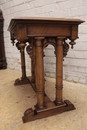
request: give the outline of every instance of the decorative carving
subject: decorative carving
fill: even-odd
[[[64,39],[63,46],[63,57],[66,57],[67,53],[69,50],[69,46]]]
[[[50,44],[54,46],[55,49],[56,47],[56,38],[54,37],[46,37],[44,40],[43,45],[43,49],[49,45]]]
[[[56,38],[54,37],[46,37],[43,42],[43,49],[49,45],[55,46],[54,47],[55,50],[56,48]],[[55,56],[56,54],[56,49],[54,52]],[[44,51],[43,53],[43,57],[45,57]]]
[[[34,44],[32,44],[36,41],[35,40],[32,36],[31,39],[29,36],[28,42],[29,44],[26,48],[26,50],[31,59],[34,59],[33,48]]]
[[[14,47],[15,40],[14,33],[10,33],[11,37],[11,42],[13,45]]]
[[[17,49],[20,50],[19,44],[21,43],[17,42],[16,45]]]
[[[73,41],[76,39],[71,39],[71,42],[68,44],[70,44],[72,49],[73,49],[73,46],[77,43]]]
[[[31,44],[29,44],[26,48],[26,50],[31,59],[33,58],[33,52]]]

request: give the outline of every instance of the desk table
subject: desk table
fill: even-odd
[[[50,116],[61,113],[65,111],[74,110],[75,108],[73,104],[68,100],[63,100],[63,59],[67,54],[70,44],[72,49],[75,42],[75,41],[78,37],[78,25],[84,22],[84,21],[77,19],[69,19],[49,18],[16,18],[11,20],[8,30],[10,31],[12,43],[14,44],[16,41],[16,46],[20,51],[21,57],[21,61],[22,75],[21,79],[17,79],[15,82],[15,85],[20,85],[30,83],[34,90],[35,90],[37,97],[37,102],[34,111],[31,107],[24,112],[23,121],[24,122],[32,121],[38,119]],[[45,92],[45,88],[44,69],[44,65],[43,60],[44,54],[44,50],[48,45],[52,45],[54,48],[56,59],[56,80],[55,97],[54,101],[51,101]],[[27,54],[28,53],[31,59],[31,77],[27,78],[26,74],[25,55],[24,50],[26,45]],[[67,39],[71,40],[69,41],[71,42],[67,43]],[[28,45],[26,44],[28,41]]]

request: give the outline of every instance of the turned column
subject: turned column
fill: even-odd
[[[24,51],[26,44],[22,43],[18,44],[17,45],[18,49],[20,50],[21,58],[21,65],[22,75],[21,79],[26,79],[26,72],[25,59],[25,55]]]
[[[57,41],[56,54],[56,97],[55,102],[57,105],[62,103],[62,95],[63,81],[63,39],[65,38],[61,37],[57,37]]]
[[[36,77],[35,75],[36,89],[37,99],[37,103],[36,107],[39,109],[45,108],[44,107],[44,74],[43,59],[43,53],[42,44],[42,40],[45,38],[43,37],[35,37],[36,43],[36,53],[35,51],[36,55],[36,62],[35,73]]]

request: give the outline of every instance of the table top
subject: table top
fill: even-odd
[[[41,20],[46,21],[58,21],[63,22],[61,21],[66,22],[85,22],[79,19],[75,19],[67,18],[58,18],[44,17],[15,17],[17,18],[13,18],[12,21],[14,20],[18,21],[16,20],[30,20],[28,21],[32,20],[36,20],[40,21],[38,20],[43,21]]]
[[[11,19],[8,29],[9,31],[10,29],[13,24],[22,23],[55,23],[68,24],[80,24],[84,22],[83,20],[77,19],[63,18],[57,18],[43,17],[18,17]]]

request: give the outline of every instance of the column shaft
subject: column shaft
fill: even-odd
[[[36,72],[35,70],[36,77],[35,75],[36,83],[37,97],[37,107],[40,109],[44,107],[44,74],[43,59],[43,54],[42,43],[43,37],[36,37],[36,67],[35,68]]]
[[[21,56],[21,63],[22,75],[22,79],[25,79],[26,77],[26,70],[25,59],[25,55],[24,51],[26,44],[22,43],[21,43],[17,45],[20,50]]]
[[[56,103],[58,104],[62,103],[62,95],[63,81],[63,38],[59,37],[57,41],[56,54]]]

